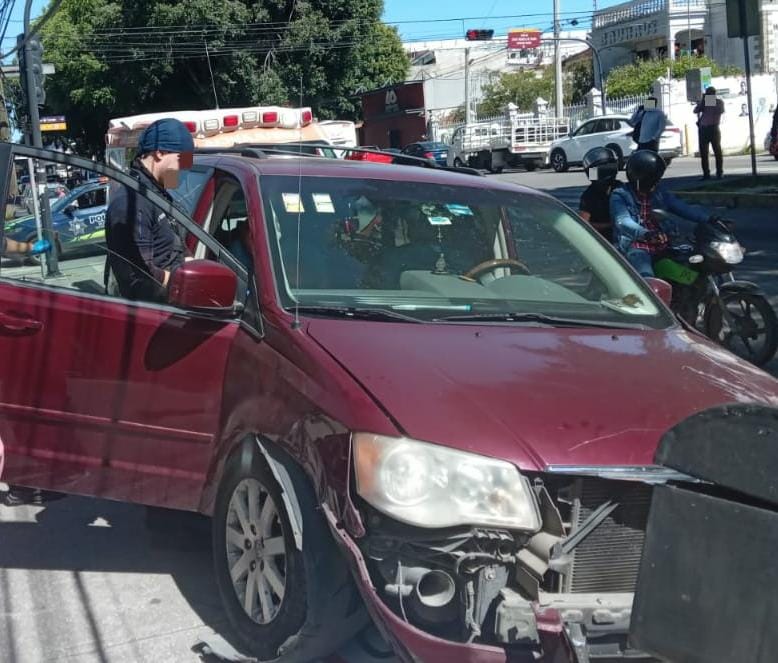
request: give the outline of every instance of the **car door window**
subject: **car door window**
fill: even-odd
[[[592,133],[594,129],[595,123],[596,122],[590,121],[581,126],[575,133],[575,137],[580,137],[588,135]]]
[[[107,268],[109,253],[106,238],[105,220],[109,202],[122,190],[122,185],[113,180],[86,191],[77,196],[51,201],[52,236],[48,237],[58,254],[58,273],[51,276],[45,266],[46,256],[38,257],[8,252],[0,261],[0,278],[40,285],[50,289],[65,289],[86,294],[123,299]],[[38,224],[34,216],[10,202],[7,206],[4,234],[7,239],[22,242],[34,241],[39,238]],[[160,276],[145,270],[145,262],[137,247],[128,243],[129,253],[121,258],[114,252],[112,260],[122,259],[136,264],[137,269],[147,281],[148,288],[142,286],[137,292],[157,291],[162,299],[138,295],[136,299],[164,303],[165,291]],[[180,227],[166,213],[139,194],[130,194],[138,200],[144,200],[157,220],[163,215],[176,233]],[[202,178],[192,178],[186,190],[187,194],[203,186]],[[160,275],[169,270],[162,261],[156,261]],[[182,259],[187,253],[181,242],[176,248]],[[151,250],[157,250],[153,240]]]

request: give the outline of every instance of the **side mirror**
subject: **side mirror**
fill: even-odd
[[[168,302],[173,305],[185,309],[207,313],[223,317],[230,317],[236,313],[235,300],[238,283],[236,274],[226,266],[210,260],[191,260],[178,267],[172,274],[168,289]]]
[[[64,208],[63,212],[68,216],[73,216],[74,213],[77,208],[77,206],[71,203]]]
[[[654,294],[658,296],[661,301],[669,307],[671,306],[672,298],[672,285],[666,281],[653,277],[646,277],[645,280],[648,284]]]

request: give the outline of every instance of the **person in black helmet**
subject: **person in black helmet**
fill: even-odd
[[[614,191],[610,200],[610,210],[614,225],[614,243],[638,272],[645,277],[654,276],[653,263],[656,256],[669,249],[670,236],[676,233],[676,229],[668,222],[659,222],[652,217],[652,210],[661,209],[693,222],[702,223],[713,218],[702,208],[686,204],[662,186],[660,182],[666,167],[664,160],[656,152],[649,150],[638,150],[633,153],[627,162],[626,171],[628,184]]]
[[[612,149],[604,147],[595,147],[588,151],[584,156],[582,164],[588,179],[591,183],[582,195],[579,204],[579,215],[592,226],[610,242],[612,238],[612,221],[610,211],[610,194],[622,184],[617,180],[619,161],[617,156]]]

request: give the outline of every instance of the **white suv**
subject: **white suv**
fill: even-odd
[[[570,134],[553,142],[549,156],[550,164],[556,172],[565,172],[571,165],[580,165],[586,152],[595,147],[608,147],[613,149],[620,161],[620,167],[623,167],[624,161],[637,146],[631,137],[633,129],[628,123],[628,116],[611,115],[593,118],[586,121]],[[660,139],[659,153],[668,163],[681,154],[681,130],[668,121],[667,126]]]

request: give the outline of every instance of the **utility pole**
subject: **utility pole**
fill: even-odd
[[[471,124],[471,101],[470,78],[470,48],[466,47],[464,52],[465,56],[464,74],[465,96],[465,124]]]
[[[34,53],[31,47],[30,28],[30,16],[32,0],[26,0],[24,15],[23,49],[25,70],[19,74],[25,77],[27,94],[28,109],[30,121],[30,136],[33,147],[43,148],[40,126],[38,87],[42,85],[42,61],[35,63],[36,54],[40,59],[41,52]],[[59,276],[58,259],[48,196],[43,194],[41,200],[42,222],[43,237],[51,242],[53,249],[45,258],[47,269],[47,277]],[[33,198],[37,198],[39,191],[38,185],[41,174],[45,194],[46,176],[45,165],[38,164],[34,182],[30,183],[33,188]],[[40,66],[39,76],[36,76],[35,66]]]
[[[554,56],[555,78],[555,117],[560,119],[563,115],[563,98],[562,75],[561,61],[560,38],[560,27],[559,16],[560,12],[559,3],[560,0],[554,0],[553,6],[554,20]]]
[[[747,88],[747,97],[750,140],[750,152],[752,173],[752,177],[757,178],[757,172],[754,125],[751,74],[751,65],[749,44],[747,12],[745,0],[739,0],[738,4],[740,24],[742,27],[745,69]]]

